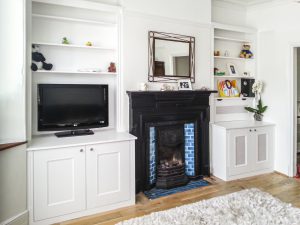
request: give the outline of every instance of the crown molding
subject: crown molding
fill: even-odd
[[[294,4],[298,1],[294,0],[268,0],[270,1],[263,2],[260,4],[258,4],[250,6],[247,7],[247,11],[250,12],[254,11],[261,10],[268,8],[276,7],[284,5],[292,4],[293,2]]]
[[[273,0],[252,0],[251,2],[247,1],[249,2],[237,0],[222,0],[222,1],[234,4],[240,5],[246,7],[256,5],[261,4],[272,1]]]
[[[288,4],[298,2],[300,1],[296,0],[252,0],[251,2],[247,2],[239,0],[213,0],[213,6],[218,7],[226,8],[230,8],[239,9],[237,8],[243,9],[249,11],[253,11],[263,9],[267,7],[273,7]]]

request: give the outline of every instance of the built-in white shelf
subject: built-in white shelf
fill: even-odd
[[[252,100],[255,98],[253,97],[215,97],[216,102],[217,101],[230,100],[239,100],[243,101],[248,100]]]
[[[52,4],[52,5],[68,7],[83,9],[90,10],[95,10],[100,12],[115,13],[120,13],[121,11],[121,6],[107,4],[101,3],[95,1],[77,0],[32,0],[32,2],[47,4]]]
[[[94,49],[110,51],[116,51],[116,48],[109,48],[97,46],[90,46],[82,45],[66,44],[51,43],[41,42],[33,42],[35,43],[31,43],[35,45],[46,46],[60,47],[73,48],[77,48],[90,49]]]
[[[252,41],[243,39],[238,39],[225,37],[219,36],[218,36],[213,37],[217,40],[229,41],[233,42],[246,43],[252,43]]]
[[[89,72],[79,71],[75,71],[59,70],[38,70],[33,72],[38,73],[48,73],[65,74],[87,74],[104,75],[117,75],[117,73],[109,72]]]
[[[215,59],[223,59],[227,60],[225,59],[234,60],[243,60],[241,61],[245,60],[244,61],[248,60],[251,61],[255,59],[253,58],[247,58],[233,57],[219,56],[214,56]]]
[[[215,29],[224,30],[231,32],[236,32],[250,34],[255,34],[257,31],[257,29],[252,28],[248,27],[232,25],[219,23],[213,22],[212,24]]]
[[[237,79],[242,78],[249,79],[253,79],[256,77],[244,76],[232,76],[228,75],[220,76],[214,75],[214,78],[233,78]]]
[[[100,21],[90,20],[67,17],[55,16],[50,15],[36,14],[32,14],[32,17],[35,18],[49,19],[54,20],[58,20],[71,22],[84,23],[88,23],[97,25],[108,26],[115,26],[118,24],[114,23]]]

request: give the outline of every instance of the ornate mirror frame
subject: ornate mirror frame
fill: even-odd
[[[193,84],[195,81],[195,37],[175,34],[169,33],[150,31],[148,33],[148,47],[149,45],[148,52],[148,81],[151,82],[177,82],[177,80],[182,79],[190,79]],[[188,43],[189,45],[189,73],[187,76],[165,75],[155,75],[155,40],[161,40],[179,42]]]

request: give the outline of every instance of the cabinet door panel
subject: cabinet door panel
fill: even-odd
[[[267,142],[267,138],[268,140],[267,134],[260,134],[256,137],[258,138],[258,142],[257,145],[258,143],[257,161],[260,162],[266,161],[268,158],[267,152],[268,154],[267,147],[268,149]]]
[[[129,142],[119,142],[115,143],[109,143],[105,144],[93,145],[87,147],[87,202],[88,208],[93,208],[107,205],[124,201],[129,200],[130,196],[130,146]]]
[[[273,163],[273,140],[273,127],[264,127],[262,128],[257,128],[255,132],[252,134],[254,138],[254,139],[253,143],[257,146],[255,146],[256,152],[255,151],[253,170],[258,170],[267,168],[271,168]]]
[[[65,148],[34,152],[34,209],[35,215],[34,213],[35,220],[39,220],[75,212],[85,209],[85,157],[84,148],[76,147],[72,148]]]
[[[229,142],[228,149],[228,155],[229,167],[228,169],[229,175],[236,175],[241,174],[247,172],[251,169],[251,162],[250,153],[251,149],[249,149],[249,141],[250,143],[248,131],[247,129],[240,129],[238,130],[233,130],[229,131],[228,136],[228,144]]]

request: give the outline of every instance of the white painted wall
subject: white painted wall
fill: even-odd
[[[0,1],[0,31],[1,35],[0,48],[0,107],[0,143],[7,143],[11,142],[22,141],[26,139],[25,128],[25,25],[24,0],[13,0],[9,1]]]
[[[290,67],[291,65],[291,48],[292,44],[299,43],[300,47],[300,31],[299,27],[300,13],[300,5],[296,3],[287,3],[283,4],[266,7],[258,8],[248,11],[248,25],[256,27],[259,31],[258,40],[258,78],[265,82],[265,88],[263,96],[263,100],[269,107],[265,115],[265,119],[276,122],[277,128],[276,148],[275,155],[275,170],[288,175],[292,176],[291,171],[292,164],[290,151],[293,147],[291,144],[291,138],[293,134],[292,119],[292,98],[290,91],[293,84],[290,76],[292,72]]]
[[[246,25],[247,11],[246,7],[231,3],[222,1],[220,0],[212,0],[212,21],[215,22],[226,24],[236,25],[240,26],[244,26]]]
[[[128,10],[138,12],[171,18],[181,19],[196,22],[207,23],[211,22],[211,0],[204,0],[198,1],[200,0],[162,0],[164,1],[158,0],[121,0],[121,4],[127,12]]]
[[[129,110],[128,97],[126,93],[127,90],[138,90],[139,82],[148,82],[148,31],[157,31],[173,33],[192,36],[196,37],[196,50],[195,73],[196,81],[193,88],[199,88],[203,86],[210,87],[211,83],[210,77],[211,75],[211,43],[210,12],[210,0],[199,1],[193,0],[184,1],[178,0],[153,1],[141,0],[123,0],[125,11],[123,17],[123,35],[122,40],[123,44],[122,55],[122,65],[123,69],[122,80],[122,98],[121,102],[122,112],[121,120],[122,122],[121,129],[128,130],[129,122]],[[163,83],[148,83],[151,90],[159,90]]]
[[[0,32],[1,36],[0,47],[0,134],[0,143],[6,143],[22,141],[26,140],[25,99],[25,43],[25,0],[11,0],[9,1],[0,1]],[[26,201],[26,145],[18,147],[0,152],[0,224],[3,222],[9,222],[11,218],[17,217],[15,223],[18,224],[27,224]],[[25,212],[25,213],[18,217],[19,214]]]
[[[27,208],[26,201],[26,184],[27,186],[26,175],[26,146],[22,145],[8,150],[1,151],[0,154],[0,223],[8,220],[21,213],[25,212]]]

